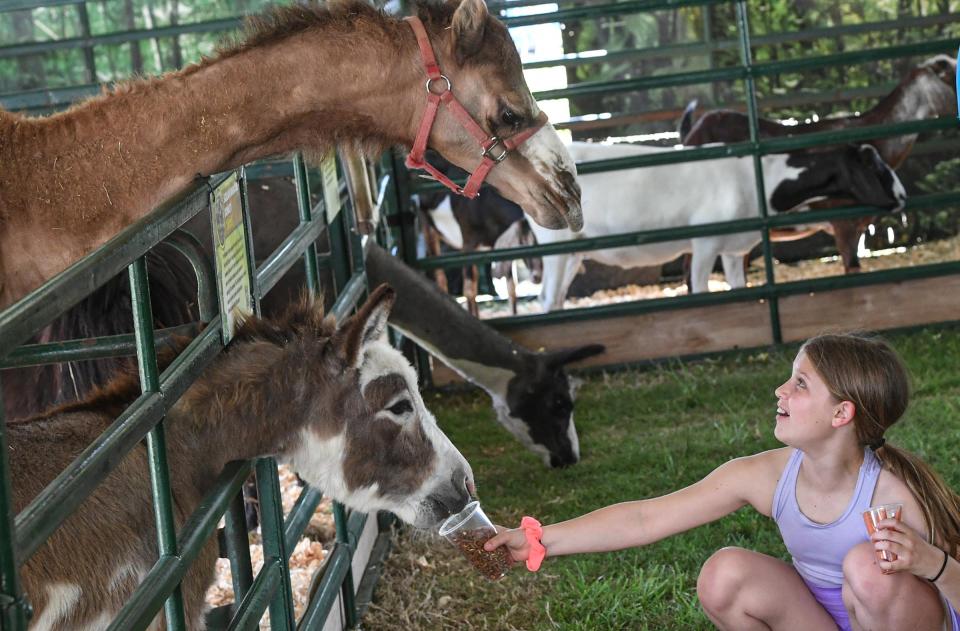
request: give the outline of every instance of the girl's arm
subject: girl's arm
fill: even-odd
[[[699,482],[668,495],[645,500],[626,502],[605,507],[577,518],[544,527],[541,541],[549,557],[576,553],[609,551],[648,544],[720,518],[748,504],[763,514],[769,515],[778,477],[784,466],[789,450],[780,449],[730,461],[719,467]],[[499,532],[485,546],[489,551],[505,543],[516,561],[525,560],[528,552],[525,535],[519,529]]]

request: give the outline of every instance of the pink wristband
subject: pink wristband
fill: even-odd
[[[540,567],[542,562],[545,557],[546,551],[541,541],[543,531],[540,522],[533,518],[525,515],[521,520],[520,527],[523,530],[530,548],[526,562],[527,569],[532,572],[536,572]]]

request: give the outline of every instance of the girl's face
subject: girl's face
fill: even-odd
[[[797,447],[817,438],[830,436],[834,418],[838,410],[839,403],[833,396],[802,350],[795,360],[790,378],[775,390],[777,406],[775,437],[785,444]]]

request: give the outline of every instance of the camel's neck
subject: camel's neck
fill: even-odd
[[[397,292],[398,299],[390,315],[390,322],[440,358],[465,378],[489,391],[505,391],[505,380],[522,370],[523,359],[531,353],[469,314],[424,277],[403,264],[376,245],[371,245],[366,258],[366,269],[371,285],[387,281]]]
[[[0,271],[18,269],[24,260],[37,262],[23,279],[8,274],[0,301],[2,307],[66,267],[188,185],[198,175],[206,175],[263,157],[298,149],[319,150],[345,139],[376,147],[411,142],[425,101],[415,40],[408,26],[384,18],[381,24],[368,20],[353,33],[325,32],[323,24],[270,44],[261,44],[161,79],[139,82],[46,119],[28,119],[0,113],[0,200]]]

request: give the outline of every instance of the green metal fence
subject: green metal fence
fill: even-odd
[[[751,38],[745,0],[637,0],[579,7],[561,3],[559,9],[534,15],[502,18],[509,27],[560,22],[570,29],[569,22],[682,7],[730,4],[735,8],[738,25],[737,41],[715,41],[655,48],[609,51],[607,55],[616,59],[634,59],[675,54],[697,54],[736,47],[741,54],[738,66],[614,81],[579,82],[568,87],[535,92],[538,101],[597,94],[609,94],[723,81],[742,81],[750,127],[750,141],[578,164],[580,174],[737,156],[753,156],[760,216],[749,219],[606,236],[476,253],[455,253],[419,259],[408,254],[407,261],[425,270],[456,267],[537,256],[629,246],[749,231],[761,231],[766,284],[740,289],[565,310],[543,314],[495,318],[488,321],[499,329],[681,309],[734,302],[766,300],[770,313],[773,342],[782,342],[778,298],[789,295],[960,273],[960,262],[948,262],[851,275],[779,283],[774,279],[769,230],[836,219],[882,215],[881,209],[862,206],[768,216],[760,160],[761,155],[819,146],[910,134],[960,129],[956,116],[760,140],[757,129],[758,107],[756,77],[834,65],[844,65],[940,53],[955,55],[960,37],[765,63],[754,63],[750,52],[756,45],[890,29],[904,23],[887,21],[834,27]],[[960,202],[960,192],[942,192],[910,197],[904,211],[926,213]],[[527,69],[595,63],[608,57],[581,57],[575,54],[556,59],[524,64]],[[948,14],[913,18],[910,24],[926,26],[960,21],[960,14]],[[439,185],[410,179],[397,185],[411,193],[439,190]],[[408,199],[405,209],[408,242],[415,238],[416,209]],[[499,8],[536,5],[543,2],[497,2],[490,5]],[[805,94],[802,103],[816,102],[817,95]],[[562,121],[554,123],[559,128],[577,126]],[[398,178],[402,179],[402,165],[397,162]]]
[[[0,423],[0,600],[3,630],[27,629],[30,594],[23,594],[17,570],[139,440],[147,441],[160,556],[133,597],[118,614],[110,629],[145,629],[163,606],[171,630],[185,628],[179,582],[207,539],[214,534],[220,517],[226,515],[225,544],[232,565],[236,604],[211,612],[210,628],[253,629],[267,607],[273,629],[308,629],[321,627],[338,595],[342,596],[347,625],[356,625],[358,608],[354,600],[353,554],[368,517],[335,504],[336,542],[316,584],[315,596],[299,621],[294,620],[288,565],[290,554],[323,496],[318,489],[305,488],[289,516],[282,515],[276,463],[270,458],[228,464],[214,488],[178,532],[173,523],[163,430],[163,415],[224,347],[219,319],[214,308],[209,265],[195,243],[175,230],[192,216],[208,207],[208,190],[226,178],[222,173],[165,205],[0,314],[0,368],[136,353],[143,393],[115,422],[17,516],[12,515],[4,424]],[[337,190],[347,207],[328,223],[323,201],[310,205],[310,188],[319,181],[298,156],[291,165],[298,187],[300,224],[254,272],[252,287],[258,312],[260,300],[286,271],[303,260],[311,292],[320,290],[320,269],[332,267],[334,280],[325,290],[338,296],[331,310],[340,319],[348,314],[367,290],[360,241],[345,191]],[[191,328],[153,332],[145,256],[148,250],[170,235],[180,251],[189,253],[199,273],[200,312],[207,325],[166,370],[158,372],[155,347],[162,337]],[[135,319],[135,334],[105,339],[21,346],[31,335],[126,267],[129,275]],[[265,562],[257,577],[252,576],[240,487],[253,471],[257,474]],[[326,234],[332,251],[318,256],[314,243]],[[380,516],[376,525],[384,532],[390,525],[390,517]],[[376,553],[385,554],[387,547],[381,539]]]
[[[293,616],[288,559],[323,496],[321,490],[305,487],[290,514],[282,516],[275,461],[268,459],[227,465],[215,488],[178,532],[173,526],[163,435],[163,415],[223,348],[214,273],[201,243],[178,227],[209,207],[209,192],[228,176],[220,173],[172,200],[18,303],[0,313],[0,368],[137,355],[143,393],[113,425],[19,515],[12,515],[5,439],[0,411],[0,629],[27,629],[30,594],[23,594],[17,569],[91,492],[117,462],[142,439],[149,452],[160,556],[136,593],[111,624],[110,629],[144,629],[163,605],[170,629],[185,628],[178,584],[203,544],[214,532],[221,517],[226,518],[221,544],[231,563],[236,603],[210,612],[209,628],[254,629],[268,607],[272,629],[313,629],[322,627],[336,605],[346,626],[354,626],[370,598],[379,570],[378,561],[388,552],[392,514],[377,514],[371,561],[361,576],[354,576],[354,555],[370,518],[333,503],[337,538],[312,586],[310,604],[297,621]],[[262,177],[288,176],[296,180],[299,224],[254,270],[251,286],[256,313],[260,311],[260,301],[294,265],[303,264],[309,291],[337,297],[329,309],[342,320],[366,293],[361,237],[355,224],[353,196],[338,160],[338,190],[332,192],[344,209],[328,218],[321,174],[298,157],[291,161],[276,161],[248,166],[243,183]],[[100,90],[94,52],[98,46],[236,30],[243,18],[237,16],[158,28],[91,34],[87,0],[9,0],[0,5],[0,12],[56,7],[78,12],[80,36],[58,40],[0,45],[0,60],[79,49],[83,54],[87,84],[0,95],[0,105],[9,110],[38,114],[59,110]],[[23,344],[30,336],[125,268],[130,278],[136,325],[134,334],[43,344]],[[197,277],[199,323],[154,332],[144,256],[161,241],[187,258]],[[265,562],[256,576],[252,574],[241,486],[254,471],[257,475]],[[155,348],[173,335],[197,336],[164,372],[158,372]],[[389,215],[396,202],[392,175],[380,179],[379,206]],[[317,252],[319,243],[328,243],[327,251]],[[241,201],[247,214],[246,188]]]

